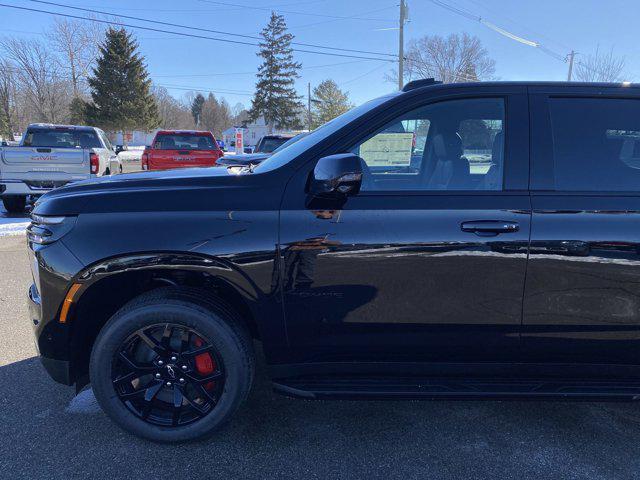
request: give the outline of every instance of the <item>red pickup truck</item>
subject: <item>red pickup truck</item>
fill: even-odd
[[[141,161],[143,170],[162,170],[189,167],[206,167],[215,166],[218,159],[223,156],[223,152],[218,145],[212,133],[208,131],[162,130],[157,132],[151,146],[146,147],[143,153]]]

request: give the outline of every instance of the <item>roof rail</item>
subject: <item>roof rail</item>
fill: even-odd
[[[425,79],[421,79],[412,81],[408,83],[403,87],[402,91],[405,92],[418,88],[432,85],[441,84],[441,81],[437,81],[433,78],[427,78]]]

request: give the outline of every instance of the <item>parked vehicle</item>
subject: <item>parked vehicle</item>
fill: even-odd
[[[292,138],[292,135],[276,134],[270,135],[265,135],[260,139],[252,153],[257,153],[268,154],[272,153],[280,146]]]
[[[217,166],[242,166],[257,165],[274,154],[278,152],[306,136],[309,133],[305,132],[292,137],[273,151],[272,153],[253,153],[238,155],[231,154],[226,155],[217,162]]]
[[[54,380],[79,387],[90,381],[99,404],[118,425],[140,436],[157,441],[182,441],[209,435],[236,412],[251,388],[255,361],[252,339],[260,340],[273,384],[277,392],[301,398],[543,398],[640,399],[640,254],[640,161],[640,87],[611,84],[551,83],[477,83],[442,85],[423,80],[353,109],[250,169],[195,169],[131,174],[64,187],[39,199],[27,232],[34,280],[29,292],[30,316],[43,364]]]
[[[128,151],[128,146],[126,145],[116,145],[114,149],[114,150],[117,156],[120,152]]]
[[[189,167],[204,167],[215,166],[217,161],[224,155],[212,133],[208,131],[160,130],[156,135],[151,145],[145,148],[141,160],[143,170],[162,170]]]
[[[28,197],[37,197],[55,188],[75,181],[122,172],[122,165],[104,132],[96,127],[43,124],[30,124],[27,129],[19,146],[4,146],[0,148],[0,192],[4,206],[8,212],[16,213],[24,211]]]

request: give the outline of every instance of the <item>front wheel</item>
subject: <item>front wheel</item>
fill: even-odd
[[[208,436],[233,415],[249,392],[253,378],[254,362],[250,339],[233,312],[226,305],[202,296],[202,292],[170,287],[155,290],[135,299],[114,315],[100,333],[93,347],[90,364],[91,383],[98,403],[114,422],[130,432],[153,441],[172,442],[192,440]]]
[[[2,199],[3,204],[7,212],[16,214],[17,213],[24,213],[26,205],[26,196],[3,196]]]

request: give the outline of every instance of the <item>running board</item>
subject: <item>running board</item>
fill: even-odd
[[[493,399],[528,398],[579,399],[624,400],[640,400],[640,381],[621,382],[576,380],[532,380],[460,379],[417,379],[413,378],[403,379],[335,379],[301,378],[286,381],[280,380],[272,384],[276,392],[287,396],[310,399],[336,398],[345,399],[474,399],[489,398]]]

